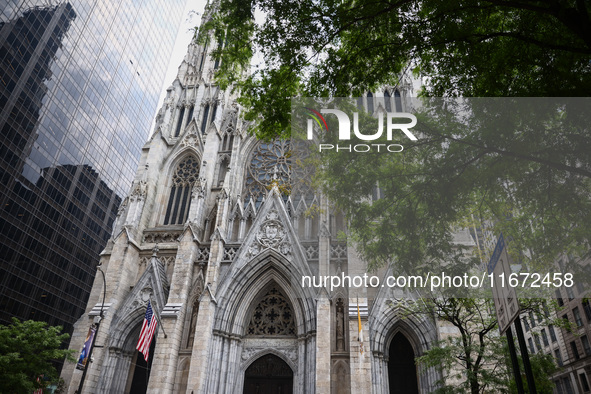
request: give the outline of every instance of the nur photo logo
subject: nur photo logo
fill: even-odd
[[[318,125],[318,130],[328,133],[332,132],[329,128],[326,118],[322,115],[335,115],[338,123],[337,137],[339,141],[350,141],[353,137],[363,141],[374,141],[382,138],[385,128],[386,138],[387,142],[392,141],[396,133],[400,132],[405,136],[412,141],[416,141],[417,137],[409,130],[417,124],[417,119],[413,114],[397,112],[387,112],[384,114],[378,114],[377,121],[377,130],[371,134],[365,134],[360,131],[359,122],[359,112],[352,112],[352,123],[348,114],[344,110],[323,108],[318,111],[309,107],[303,107],[308,111],[307,128],[306,136],[308,140],[314,140],[314,124]],[[328,150],[356,152],[368,152],[373,150],[377,151],[400,152],[405,148],[400,144],[379,143],[363,144],[335,144],[321,143],[318,148],[320,152]]]

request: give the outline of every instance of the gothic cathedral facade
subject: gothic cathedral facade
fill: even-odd
[[[192,42],[158,114],[154,132],[144,146],[139,167],[130,193],[121,206],[111,239],[101,255],[101,267],[106,280],[97,275],[85,314],[77,322],[70,347],[79,352],[91,326],[103,312],[82,393],[404,393],[430,393],[441,377],[436,370],[417,367],[413,361],[440,338],[438,322],[423,318],[400,318],[396,300],[407,296],[397,289],[381,288],[340,289],[332,292],[326,287],[302,286],[302,276],[363,275],[366,268],[353,249],[336,236],[346,222],[322,195],[284,195],[273,181],[290,179],[290,141],[263,142],[249,135],[232,92],[219,90],[213,78],[219,62],[208,55],[215,44],[205,45]],[[161,320],[147,361],[135,350],[148,301]],[[71,364],[65,364],[62,375],[71,394],[77,390],[83,373]],[[410,94],[410,83],[395,89],[388,89],[381,99],[368,94],[370,100],[390,100]],[[359,341],[359,318],[364,334]],[[213,11],[209,5],[204,18]]]

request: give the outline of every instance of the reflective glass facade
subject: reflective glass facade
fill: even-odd
[[[38,1],[7,0],[0,11],[0,322],[7,322],[13,316],[23,319],[45,320],[53,325],[63,325],[68,333],[84,310],[96,270],[99,254],[108,240],[122,197],[127,193],[137,167],[141,147],[147,139],[186,0]]]

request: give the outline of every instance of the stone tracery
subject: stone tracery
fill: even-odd
[[[276,287],[272,287],[260,300],[253,312],[249,325],[246,331],[247,335],[259,335],[270,336],[272,335],[295,336],[296,332],[294,314],[288,300],[279,291]]]

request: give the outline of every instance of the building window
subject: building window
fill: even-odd
[[[566,287],[566,289],[569,301],[574,299],[575,298],[573,289],[571,288],[573,287]]]
[[[231,151],[233,146],[233,135],[231,131],[227,131],[224,135],[222,141],[222,143],[220,151]]]
[[[580,357],[576,344],[574,341],[571,341],[570,343],[571,349],[573,353],[573,356],[575,360],[578,360]]]
[[[191,105],[189,108],[189,112],[187,118],[186,124],[188,125],[191,121],[193,117],[194,109],[194,105]]]
[[[572,309],[572,310],[575,321],[578,327],[580,327],[584,324],[583,323],[578,307],[576,307]]]
[[[276,287],[272,287],[261,299],[253,312],[247,331],[247,335],[254,335],[273,336],[277,335],[284,336],[296,336],[296,329],[293,310],[288,300]]]
[[[562,378],[562,380],[565,391],[566,394],[574,394],[574,393],[570,377],[564,377],[566,378]]]
[[[591,322],[591,306],[588,299],[584,299],[582,302],[582,305],[588,322]]]
[[[558,366],[563,366],[563,362],[560,351],[559,349],[555,349],[554,352],[555,356]]]
[[[280,139],[269,142],[260,142],[251,154],[246,173],[245,186],[243,192],[246,206],[252,199],[258,208],[272,185],[276,183],[286,199],[289,194],[294,204],[302,198],[306,198],[306,204],[311,204],[314,197],[306,182],[300,180],[311,179],[313,168],[296,165],[292,166],[292,157],[304,151],[298,143]]]
[[[530,311],[529,314],[530,319],[532,328],[535,327],[536,327],[536,322],[533,312]]]
[[[184,118],[185,107],[183,105],[180,109],[179,114],[177,119],[177,123],[174,135],[174,137],[178,137],[180,134],[181,129]]]
[[[202,134],[205,134],[206,133],[206,129],[208,122],[209,110],[210,106],[209,104],[205,104],[203,112],[203,116],[201,126],[201,130]]]
[[[217,70],[220,64],[221,58],[219,55],[215,57],[214,69]],[[222,48],[223,42],[221,38],[218,41],[218,49],[221,50],[222,50],[223,46]]]
[[[581,338],[581,342],[586,355],[588,356],[591,355],[591,346],[589,341],[587,335],[583,335]]]
[[[542,351],[542,348],[539,337],[538,335],[534,335],[534,338],[536,346],[539,351]]]
[[[189,156],[178,165],[172,178],[172,184],[169,197],[164,221],[164,225],[183,224],[188,217],[192,188],[198,177],[199,173],[199,164],[197,159],[193,156]]]
[[[391,112],[391,97],[388,90],[386,89],[384,92],[384,98],[385,108],[386,112]]]
[[[559,306],[562,307],[564,305],[564,301],[561,295],[560,289],[556,289],[555,291],[555,295]]]
[[[584,392],[588,392],[590,391],[590,387],[585,373],[580,373],[579,376],[582,387]]]
[[[556,342],[557,340],[556,334],[553,325],[549,325],[548,327],[549,329],[550,335],[552,342]]]
[[[395,106],[396,112],[402,112],[402,104],[401,95],[398,89],[396,89],[394,93]]]
[[[566,322],[564,323],[569,322],[568,315],[566,314],[565,313],[562,317],[562,319]]]
[[[580,296],[581,295],[585,293],[585,289],[581,281],[577,281],[575,285],[576,285],[577,292]]]
[[[379,187],[379,183],[376,183],[373,188],[372,191],[372,201],[376,201],[381,199],[385,197],[384,196],[382,189]]]
[[[367,109],[369,114],[372,115],[374,112],[374,107],[373,96],[372,92],[368,92],[367,97]]]
[[[529,338],[528,339],[528,343],[530,351],[530,353],[534,354],[535,353],[535,349],[533,341],[531,337]]]
[[[528,332],[530,331],[530,326],[526,316],[522,319],[525,329],[525,331]]]
[[[548,335],[547,337],[546,329],[542,329],[541,333],[542,337],[542,340],[544,344],[544,346],[549,346]]]

